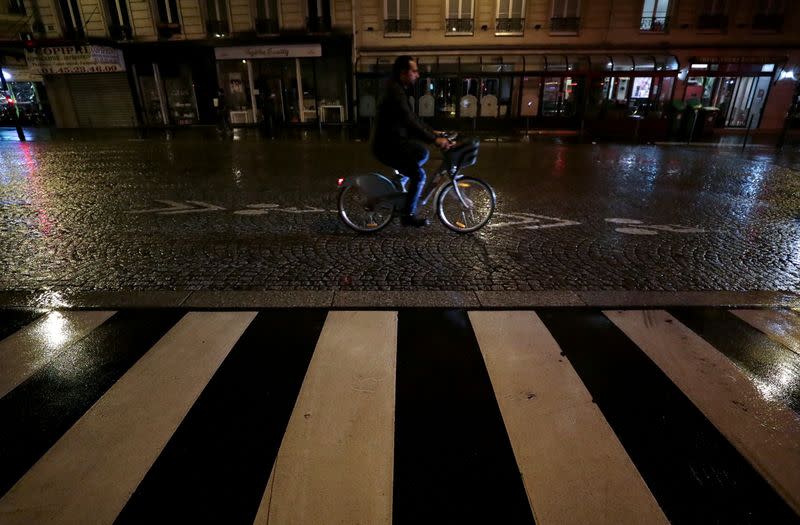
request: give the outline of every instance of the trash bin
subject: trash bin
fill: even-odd
[[[719,107],[702,107],[698,109],[697,121],[695,125],[692,140],[697,140],[710,137],[713,133],[715,122],[719,112]]]
[[[681,138],[681,130],[685,116],[684,114],[686,103],[680,100],[674,100],[669,104],[667,105],[666,109],[669,121],[668,128],[668,134],[670,139],[676,140]]]
[[[698,122],[700,117],[699,112],[702,106],[699,102],[692,100],[688,102],[687,101],[683,115],[683,120],[680,131],[680,138],[683,140],[692,140],[694,136],[694,129]]]

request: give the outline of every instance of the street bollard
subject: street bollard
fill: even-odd
[[[749,134],[751,128],[754,115],[750,115],[743,142],[741,151],[744,152]]]

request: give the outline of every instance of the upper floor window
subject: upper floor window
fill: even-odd
[[[728,21],[728,0],[704,0],[702,3],[697,25],[699,30],[723,30],[727,27]]]
[[[753,21],[753,29],[771,31],[777,31],[782,28],[786,5],[786,0],[757,0]]]
[[[524,27],[524,0],[498,0],[496,16],[496,35],[522,35]]]
[[[384,29],[385,33],[405,36],[410,35],[411,29],[411,0],[385,0],[385,11],[384,15],[385,24]]]
[[[157,0],[156,3],[158,14],[158,23],[164,25],[176,26],[180,24],[177,0]]]
[[[8,0],[8,14],[14,14],[25,15],[26,11],[23,0]],[[0,14],[4,14],[1,12],[0,10]]]
[[[228,23],[227,6],[224,0],[207,0],[207,31],[209,36],[220,37],[224,36],[229,32]]]
[[[256,4],[256,32],[262,34],[271,34],[278,33],[278,19],[277,0],[257,0]]]
[[[553,0],[553,7],[551,21],[551,32],[560,33],[577,33],[579,27],[580,17],[580,0]]]
[[[446,0],[447,6],[446,31],[449,34],[472,34],[474,29],[474,13],[473,15],[474,4],[473,0]]]
[[[314,32],[321,32],[330,31],[331,27],[331,17],[330,0],[308,0],[308,17],[307,22],[309,31]]]
[[[646,32],[665,32],[668,28],[670,0],[644,0],[640,29]]]
[[[59,5],[64,25],[64,36],[68,38],[84,38],[84,33],[82,23],[81,15],[78,2],[77,0],[59,0]]]
[[[109,31],[112,38],[118,40],[127,40],[132,37],[131,26],[129,14],[126,0],[107,0],[107,4],[109,15]]]

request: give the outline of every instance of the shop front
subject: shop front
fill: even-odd
[[[136,44],[125,48],[125,54],[130,67],[141,123],[147,127],[184,126],[199,124],[213,124],[215,119],[211,100],[216,95],[214,55],[210,47],[189,42],[183,43],[171,43]]]
[[[234,126],[260,124],[269,127],[289,125],[341,125],[349,120],[348,94],[351,90],[349,79],[349,56],[334,45],[328,46],[318,43],[304,44],[235,46],[214,48],[217,62],[217,76],[223,97],[218,103],[230,123]]]
[[[4,88],[0,95],[0,125],[13,125],[18,122],[25,126],[51,126],[53,122],[43,76],[30,70],[24,59],[2,66],[2,72]]]
[[[56,125],[65,128],[81,127],[102,128],[136,126],[137,122],[124,59],[121,51],[115,48],[93,45],[66,46],[38,48],[26,54],[30,73],[43,76]]]
[[[441,129],[509,130],[552,129],[578,130],[588,119],[593,121],[593,128],[600,132],[635,132],[648,127],[640,120],[661,118],[664,107],[671,98],[679,64],[673,56],[543,55],[503,55],[418,56],[420,76],[411,100],[414,110],[434,127]],[[367,125],[374,116],[383,84],[390,74],[393,57],[360,57],[357,63],[357,93],[359,122]]]
[[[714,109],[716,115],[714,125],[719,128],[759,128],[775,73],[786,61],[785,57],[750,58],[746,57],[724,58],[715,57],[711,58],[693,57],[690,62],[682,100],[690,105]]]

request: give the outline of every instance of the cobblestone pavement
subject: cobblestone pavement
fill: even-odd
[[[334,214],[337,177],[379,169],[364,143],[312,140],[145,140],[0,142],[0,290],[380,290],[642,290],[665,291],[724,290],[800,290],[800,173],[792,155],[777,161],[765,150],[739,155],[737,149],[483,142],[478,164],[468,171],[491,182],[498,194],[498,211],[490,226],[472,236],[452,233],[436,222],[422,230],[403,229],[396,223],[376,235],[359,236],[346,229]]]

